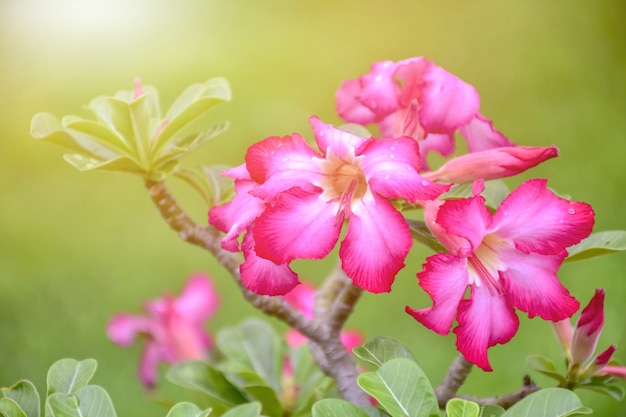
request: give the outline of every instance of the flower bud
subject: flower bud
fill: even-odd
[[[597,289],[589,303],[583,310],[576,325],[571,345],[571,357],[574,364],[581,364],[587,361],[592,355],[595,350],[604,322],[604,312],[603,310],[605,293],[603,289]]]
[[[556,322],[552,322],[553,329],[559,341],[564,348],[568,357],[570,357],[570,346],[572,339],[572,327],[569,319],[565,319]]]

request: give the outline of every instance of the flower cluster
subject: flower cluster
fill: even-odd
[[[243,164],[224,173],[235,180],[236,195],[230,203],[211,209],[208,222],[226,234],[221,243],[225,250],[243,252],[245,260],[240,269],[243,284],[253,292],[266,295],[286,295],[300,283],[290,264],[295,259],[324,259],[333,249],[348,224],[339,251],[343,270],[356,286],[374,293],[390,291],[396,274],[402,269],[413,240],[401,208],[423,209],[425,226],[447,252],[430,256],[418,276],[420,285],[433,299],[433,306],[425,309],[405,308],[418,321],[436,333],[448,334],[456,317],[457,349],[471,362],[485,370],[492,370],[487,356],[488,347],[510,341],[519,326],[515,308],[553,322],[569,318],[578,308],[578,303],[558,281],[557,271],[567,255],[566,249],[590,235],[595,216],[589,204],[562,199],[549,190],[544,179],[530,180],[516,188],[493,213],[482,196],[484,181],[515,175],[559,154],[555,147],[519,147],[494,128],[492,122],[479,113],[480,99],[474,87],[422,57],[395,62],[374,62],[370,73],[343,83],[336,94],[338,113],[346,122],[377,125],[383,138],[363,138],[324,123],[314,116],[310,120],[318,150],[314,149],[298,134],[268,138],[249,147]],[[454,134],[459,131],[468,142],[469,153],[452,159],[433,172],[425,159],[431,150],[448,157],[454,150]],[[473,197],[446,200],[439,197],[453,184],[474,182]]]
[[[207,359],[209,350],[213,347],[212,338],[203,327],[205,322],[214,315],[219,305],[219,299],[209,278],[201,274],[195,274],[189,278],[179,297],[166,296],[145,303],[144,308],[150,316],[141,316],[125,314],[117,314],[109,322],[107,328],[108,337],[115,343],[121,346],[130,346],[138,335],[147,338],[139,368],[139,378],[146,387],[150,389],[156,385],[157,365],[162,361],[171,364],[186,360],[198,360]]]

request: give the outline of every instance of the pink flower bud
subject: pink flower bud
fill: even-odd
[[[587,306],[583,310],[576,325],[571,345],[571,354],[573,363],[581,364],[587,361],[591,356],[595,350],[604,322],[604,314],[603,309],[605,293],[603,289],[597,289],[594,295]]]
[[[424,178],[437,182],[469,183],[478,178],[489,180],[513,176],[535,166],[548,159],[558,156],[558,150],[555,146],[545,147],[510,146],[470,153],[451,159],[436,171],[423,174]]]
[[[621,379],[626,379],[626,367],[622,366],[606,366],[598,373],[601,375],[610,375],[616,377],[623,378]]]
[[[565,319],[552,323],[554,331],[559,341],[562,345],[567,353],[569,358],[570,345],[572,340],[572,327],[569,319]]]

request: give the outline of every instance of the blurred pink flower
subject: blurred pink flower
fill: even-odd
[[[527,312],[530,317],[539,316],[546,320],[557,321],[570,317],[578,308],[579,304],[559,282],[556,272],[567,255],[566,248],[588,236],[593,227],[594,213],[588,204],[563,199],[553,194],[546,186],[547,180],[535,179],[523,183],[506,198],[493,214],[485,205],[485,199],[478,194],[482,191],[482,181],[474,185],[475,197],[447,201],[427,202],[424,214],[426,223],[433,234],[450,253],[442,253],[429,257],[421,272],[417,274],[420,285],[433,299],[433,307],[419,310],[407,307],[406,311],[428,328],[440,334],[448,334],[456,316],[459,325],[453,330],[457,337],[457,347],[467,360],[488,371],[492,370],[487,354],[488,347],[508,342],[515,334],[519,324],[515,309]],[[468,285],[471,291],[469,298],[464,299]]]
[[[189,278],[179,297],[166,296],[144,303],[144,309],[148,312],[148,316],[117,314],[107,324],[107,334],[110,340],[121,346],[130,346],[138,335],[147,338],[139,367],[139,378],[147,388],[151,389],[156,385],[157,365],[162,361],[171,364],[186,360],[199,360],[206,359],[209,350],[213,344],[210,336],[203,327],[204,323],[215,314],[220,302],[209,277],[197,273]]]
[[[386,61],[373,63],[370,72],[357,78],[345,81],[336,92],[337,112],[346,121],[364,125],[376,123],[384,137],[409,136],[419,141],[422,161],[422,169],[428,170],[426,156],[432,149],[444,156],[449,156],[454,150],[454,133],[459,130],[467,141],[470,152],[477,152],[498,147],[515,145],[493,127],[492,122],[479,113],[480,98],[474,87],[422,57],[415,57],[396,62]]]

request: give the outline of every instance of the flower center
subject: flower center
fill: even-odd
[[[484,238],[481,244],[474,252],[472,256],[468,258],[470,283],[479,287],[483,285],[488,289],[491,295],[502,294],[503,290],[499,280],[500,276],[498,271],[505,271],[506,267],[501,261],[499,256],[499,250],[507,245],[504,241],[494,234],[487,234]]]

